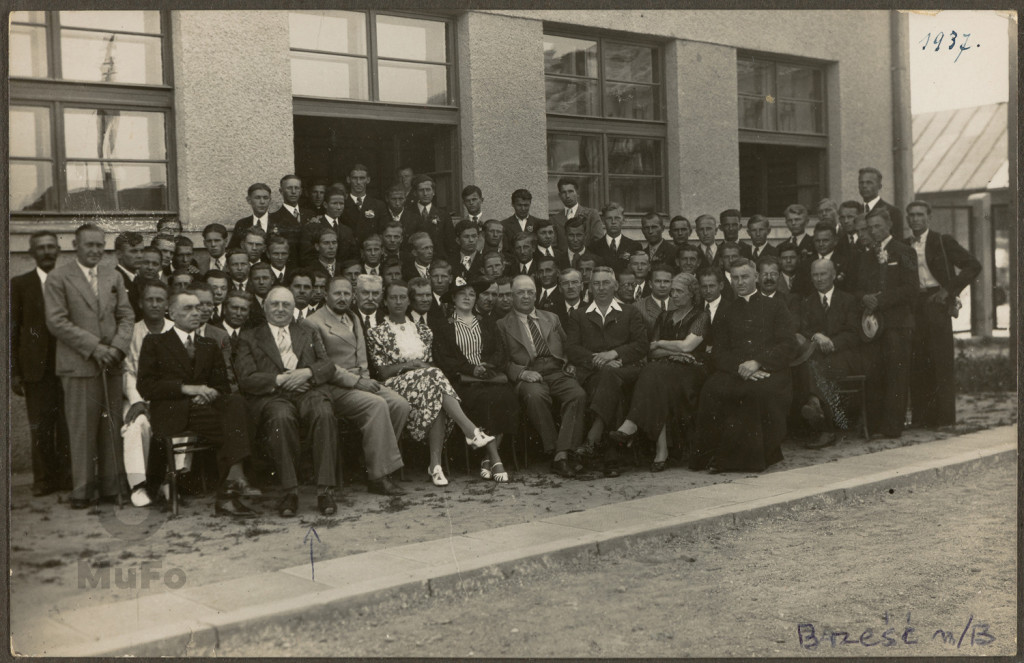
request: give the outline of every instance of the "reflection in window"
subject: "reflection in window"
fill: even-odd
[[[825,133],[824,73],[822,69],[809,66],[758,60],[742,55],[737,61],[739,121],[740,129],[821,135]]]
[[[66,209],[78,211],[133,210],[167,209],[167,173],[165,164],[146,164],[106,162],[97,163],[69,161],[67,165],[67,193],[65,203]]]
[[[16,77],[46,78],[48,71],[48,55],[46,43],[46,30],[44,26],[35,26],[12,24],[10,30],[10,45],[9,76]]]

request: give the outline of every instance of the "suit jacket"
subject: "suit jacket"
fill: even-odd
[[[821,302],[821,293],[816,291],[801,300],[799,324],[800,333],[809,340],[818,332],[831,339],[837,351],[852,349],[860,344],[859,332],[861,313],[861,308],[856,298],[850,294],[834,287],[828,310],[823,310]]]
[[[244,330],[240,335],[234,362],[234,368],[240,391],[253,406],[253,410],[259,411],[267,401],[280,391],[275,383],[277,375],[286,371],[269,325],[265,324],[255,328]],[[335,375],[335,367],[327,354],[320,336],[303,323],[292,322],[289,327],[293,351],[298,360],[297,368],[308,368],[312,370],[312,385],[321,385],[329,383]]]
[[[516,382],[523,370],[527,370],[531,360],[530,350],[532,343],[516,312],[512,311],[495,323],[508,360],[507,373],[510,380]],[[565,347],[566,335],[556,314],[545,311],[535,310],[538,328],[543,336],[552,356],[568,364]]]
[[[639,251],[643,251],[642,245],[637,241],[620,234],[618,252],[613,252],[609,245],[607,236],[590,243],[587,248],[602,260],[603,264],[609,266],[618,274],[627,269],[629,256]]]
[[[134,275],[130,273],[119,264],[114,269],[122,278],[136,320],[141,319],[140,293],[136,290]]]
[[[603,324],[600,315],[597,311],[587,312],[587,307],[581,307],[569,318],[566,331],[567,339],[567,350],[570,361],[577,367],[577,378],[582,385],[596,369],[593,362],[593,354],[615,349],[623,365],[635,364],[646,358],[649,347],[647,331],[641,313],[633,306],[625,303],[620,305],[621,311],[617,311],[613,308],[609,309]]]
[[[121,277],[110,268],[102,265],[97,266],[98,295],[94,295],[90,286],[77,261],[73,260],[55,268],[49,273],[43,290],[47,327],[57,341],[55,359],[57,376],[94,377],[102,372],[99,363],[89,358],[100,343],[110,345],[127,355],[134,321],[134,315]],[[121,373],[118,366],[113,372]]]
[[[225,329],[209,321],[206,325],[200,328],[203,332],[203,337],[214,341],[220,350],[225,362],[228,379],[233,391],[237,389],[237,382],[234,375],[233,368],[234,346],[231,341],[230,337]]]
[[[212,267],[212,257],[207,253],[202,253],[195,256],[196,263],[200,270],[200,275],[205,275]],[[227,272],[226,265],[226,256],[224,256],[225,260],[225,265],[223,271]]]
[[[410,224],[415,225],[417,230],[426,232],[430,235],[434,245],[435,258],[443,258],[451,262],[454,257],[458,256],[460,251],[455,232],[455,226],[462,220],[450,211],[434,202],[431,207],[428,217],[424,218],[420,211],[418,203],[412,203],[408,205],[402,215],[403,221],[408,218]],[[412,235],[407,233],[406,238]]]
[[[558,317],[564,329],[568,323],[568,320],[571,314],[568,309],[568,305],[563,298],[560,298],[554,311]],[[576,308],[584,307],[585,309],[590,303],[582,300],[582,299],[577,303]]]
[[[735,375],[740,364],[751,359],[758,361],[763,369],[771,373],[787,370],[796,349],[797,322],[781,299],[765,297],[759,293],[754,293],[749,302],[739,298],[730,303],[726,309],[719,309],[713,324],[714,342],[712,350],[712,359],[717,370]]]
[[[576,217],[583,218],[585,234],[584,243],[588,244],[601,238],[605,235],[605,227],[598,210],[579,205],[576,212]],[[564,207],[557,212],[549,215],[554,225],[556,233],[556,241],[559,249],[568,249],[565,228],[567,221]]]
[[[904,242],[904,231],[903,214],[901,210],[883,199],[879,199],[872,211],[879,209],[886,209],[892,223],[890,231],[891,236],[899,241]]]
[[[345,326],[337,315],[327,307],[323,307],[307,318],[304,323],[317,332],[322,341],[329,359],[335,366],[335,373],[331,383],[348,388],[353,388],[360,378],[370,378],[369,361],[366,346],[365,332],[357,317],[350,310],[344,313],[350,322],[350,326]]]
[[[322,228],[332,228],[325,216],[318,216],[302,225],[298,234],[298,244],[299,264],[304,267],[309,266],[316,266],[318,259],[314,243]],[[334,229],[337,235],[338,247],[336,258],[340,261],[358,257],[358,249],[355,237],[351,229],[343,222],[339,222]]]
[[[578,252],[575,261],[571,260],[570,252],[568,248],[564,250],[558,249],[555,254],[556,263],[560,271],[571,267],[575,269],[579,269],[579,262],[582,257],[588,257],[592,255],[586,245],[582,250]]]
[[[555,313],[560,309],[564,310],[564,298],[557,285],[546,301],[542,303],[541,297],[544,290],[538,284],[537,289],[537,297],[535,303],[537,308],[543,310]]]
[[[457,251],[456,253],[450,255],[449,261],[452,266],[452,275],[453,279],[460,276],[467,281],[471,281],[482,278],[483,266],[483,254],[478,251],[475,253],[468,269],[463,266],[461,253]]]
[[[55,375],[56,359],[56,340],[50,333],[47,327],[42,285],[35,268],[33,270],[11,279],[11,365],[12,377],[20,378],[25,382],[38,382]]]
[[[371,234],[379,233],[385,223],[391,218],[387,205],[381,201],[365,195],[362,208],[358,208],[350,193],[341,216],[342,222],[351,230],[357,244]]]
[[[952,297],[957,295],[977,278],[981,271],[981,263],[950,236],[929,230],[925,245],[925,259],[929,270],[933,276]]]
[[[917,265],[917,255],[915,250],[895,239],[891,239],[885,247],[886,265],[880,264],[880,254],[875,251],[863,252],[858,256],[857,279],[853,290],[859,300],[863,295],[878,293],[878,303],[876,313],[883,328],[901,328],[912,329],[914,325],[913,307],[919,288],[919,279]]]
[[[659,304],[651,294],[634,304],[635,308],[639,311],[644,322],[648,335],[649,339],[653,338],[657,322],[662,312],[662,310]],[[675,309],[670,300],[667,300],[669,312]]]
[[[291,215],[286,212],[285,216],[268,213],[267,234],[277,234],[288,240],[290,251],[290,258],[297,257],[297,240],[298,226]],[[245,232],[254,225],[254,217],[250,215],[236,221],[228,244],[228,249],[240,247]]]
[[[453,321],[446,319],[434,329],[433,350],[435,363],[451,381],[457,381],[460,374],[472,374],[474,368],[458,345]],[[500,342],[495,321],[488,317],[477,314],[476,318],[480,326],[482,348],[481,355],[481,363],[496,371],[505,373],[507,362],[504,345]]]
[[[316,218],[320,214],[300,203],[298,219],[282,205],[275,211],[270,213],[270,216],[283,225],[292,225],[300,227],[307,222]]]
[[[722,254],[721,247],[723,242],[719,240],[715,242],[716,249],[713,260],[709,262],[706,255],[706,247],[698,241],[693,245],[699,250],[699,259],[698,270],[711,266],[721,269],[725,269],[722,262]]]
[[[811,256],[816,255],[816,250],[813,241],[813,237],[808,233],[804,233],[801,238],[799,244],[795,243],[792,236],[781,242],[776,247],[781,253],[781,249],[786,246],[796,246],[799,257],[801,261],[808,259]]]
[[[522,231],[517,218],[514,214],[500,221],[504,229],[503,246],[506,250],[513,250],[515,239]],[[532,215],[527,216],[526,232],[534,232],[537,224],[541,219]],[[557,237],[557,228],[556,230],[556,239]]]
[[[652,254],[649,244],[644,247],[650,258],[650,262],[652,267],[656,264],[662,263],[668,266],[675,271],[676,258],[678,250],[674,244],[669,240],[663,240]]]
[[[231,389],[224,357],[216,341],[211,338],[197,335],[194,339],[195,355],[194,360],[190,359],[180,339],[173,328],[161,334],[150,334],[144,339],[139,358],[137,388],[142,397],[149,401],[150,423],[155,434],[163,436],[173,436],[187,429],[192,397],[180,393],[182,385],[205,385],[213,388],[225,395],[230,393]]]
[[[760,255],[756,258],[753,257],[753,247],[752,243],[740,242],[740,248],[741,256],[756,261],[761,257],[770,255],[778,257],[779,252],[775,246],[768,242],[762,247]]]

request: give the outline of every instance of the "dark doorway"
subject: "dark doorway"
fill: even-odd
[[[307,182],[322,178],[329,182],[344,181],[351,166],[359,162],[368,168],[371,179],[368,195],[383,200],[389,187],[395,182],[397,169],[408,164],[416,174],[428,174],[435,178],[438,204],[453,209],[452,202],[459,200],[454,181],[455,126],[447,125],[305,116],[296,115],[294,119],[296,173]]]

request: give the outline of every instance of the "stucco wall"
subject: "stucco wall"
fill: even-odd
[[[230,223],[251,212],[245,200],[247,186],[255,182],[266,182],[275,193],[275,208],[281,202],[277,193],[279,177],[294,170],[294,150],[288,20],[286,11],[176,11],[171,13],[174,54],[175,107],[180,215],[184,228],[196,230],[211,222]]]
[[[458,18],[459,69],[461,124],[460,140],[463,185],[475,184],[483,190],[485,198],[484,214],[488,217],[503,218],[512,214],[510,197],[513,190],[525,188],[533,194],[532,214],[543,217],[547,215],[546,123],[542,26],[540,21],[500,16],[487,13],[469,12]]]

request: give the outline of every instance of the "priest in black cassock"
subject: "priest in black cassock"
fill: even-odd
[[[719,313],[713,324],[712,366],[715,370],[703,387],[698,408],[696,448],[691,456],[690,469],[709,469],[712,473],[724,471],[761,471],[782,459],[781,443],[786,434],[786,418],[790,407],[792,392],[790,362],[796,350],[797,323],[781,299],[764,297],[756,289],[756,266],[749,259],[738,259],[731,267],[732,284],[737,296],[729,308]]]

